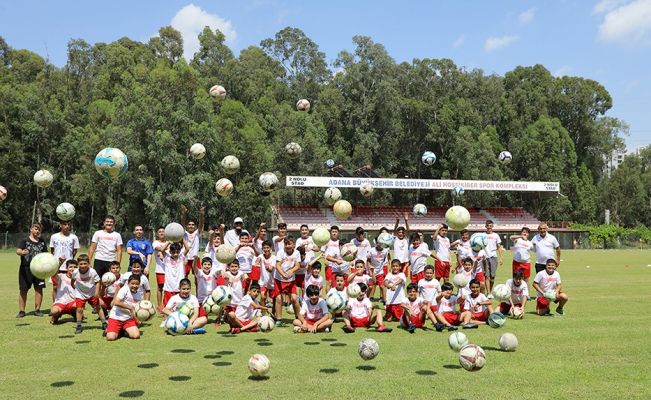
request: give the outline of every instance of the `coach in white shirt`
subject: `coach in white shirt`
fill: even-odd
[[[561,249],[558,241],[553,235],[548,233],[548,225],[545,223],[541,223],[538,228],[539,233],[531,240],[536,254],[536,263],[535,265],[536,273],[546,269],[546,261],[549,259],[555,259],[559,268],[560,265]]]
[[[233,222],[234,227],[226,232],[224,236],[224,242],[234,247],[238,247],[240,243],[240,235],[243,229],[243,221],[241,217],[236,217]]]
[[[104,273],[109,272],[110,263],[113,261],[121,262],[123,243],[120,233],[114,231],[115,218],[108,214],[104,219],[104,223],[103,230],[99,230],[95,232],[92,238],[88,253],[89,258],[92,262],[94,256],[94,262],[93,266],[99,276],[102,277]]]

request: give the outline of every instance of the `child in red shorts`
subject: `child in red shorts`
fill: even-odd
[[[325,300],[319,297],[320,290],[316,285],[311,285],[306,288],[306,293],[308,300],[303,303],[301,307],[300,312],[296,314],[297,318],[293,322],[295,333],[307,333],[328,332],[334,321],[330,317],[329,311]]]
[[[437,320],[443,326],[437,326],[436,330],[440,332],[445,328],[449,331],[455,331],[460,322],[459,315],[456,311],[456,305],[463,302],[463,298],[452,295],[453,286],[450,282],[446,282],[441,287],[441,292],[436,295],[437,309],[435,316]]]
[[[512,279],[507,280],[506,284],[511,291],[511,295],[509,299],[500,303],[500,312],[505,315],[514,315],[514,309],[519,307],[524,310],[529,297],[529,293],[527,284],[524,280],[524,272],[521,270],[514,271]],[[520,317],[520,318],[524,317],[524,312]]]
[[[191,283],[189,279],[183,278],[179,285],[180,289],[179,293],[171,297],[162,312],[167,316],[179,310],[184,305],[188,305],[192,310],[189,316],[189,321],[186,333],[189,334],[205,334],[206,330],[203,328],[207,323],[208,319],[205,310],[201,307],[197,298],[191,294]]]
[[[510,237],[513,242],[512,250],[513,250],[512,272],[514,273],[518,270],[523,271],[523,278],[528,285],[531,270],[530,259],[530,250],[533,249],[533,244],[528,238],[530,233],[530,229],[526,227],[522,227],[520,235],[513,235]]]
[[[477,279],[470,280],[470,295],[464,295],[465,299],[464,310],[461,314],[460,317],[464,329],[477,328],[478,324],[485,324],[492,310],[492,304],[485,294],[480,293],[481,284]]]
[[[260,292],[260,288],[259,284],[254,282],[250,285],[249,290],[247,295],[243,297],[237,306],[235,311],[230,311],[227,316],[231,328],[229,333],[237,334],[241,332],[257,332],[258,328],[259,314],[258,309],[269,313],[271,309],[257,303],[257,298]]]
[[[357,327],[368,328],[375,323],[377,323],[376,331],[381,332],[390,332],[393,330],[384,326],[381,311],[377,309],[373,311],[373,305],[366,295],[367,287],[364,283],[359,283],[360,293],[356,298],[349,298],[344,315],[344,321],[345,325],[342,329],[347,333],[353,333]]]
[[[120,263],[116,261],[112,261],[109,266],[109,271],[115,275],[115,281],[111,284],[107,286],[102,282],[100,280],[100,293],[99,298],[100,306],[106,312],[112,308],[111,304],[116,292],[121,288],[120,275]]]
[[[403,300],[401,306],[403,309],[403,314],[400,322],[401,326],[410,333],[414,333],[416,328],[424,329],[425,320],[429,317],[434,318],[427,302],[422,299],[419,295],[418,285],[415,283],[410,283],[407,287],[407,298]]]
[[[82,324],[83,316],[83,312],[87,302],[98,312],[102,325],[102,329],[105,330],[107,324],[104,312],[101,308],[99,303],[100,277],[94,268],[90,268],[90,260],[87,254],[82,254],[77,258],[78,268],[72,273],[72,279],[74,283],[75,291],[76,313],[76,328],[75,333],[79,334],[83,332]]]
[[[402,267],[398,259],[393,259],[391,263],[391,272],[386,275],[385,278],[384,285],[387,290],[386,291],[385,305],[386,313],[385,317],[386,321],[400,320],[403,312],[402,303],[405,298],[404,289],[406,278],[405,274],[401,271]]]
[[[560,274],[556,270],[558,264],[555,259],[547,259],[545,270],[538,272],[534,279],[533,286],[537,293],[537,302],[536,311],[538,315],[546,315],[550,314],[550,302],[557,303],[556,314],[560,316],[564,315],[564,306],[568,300],[567,294],[562,291],[562,287]],[[547,294],[553,294],[553,298],[547,298]]]
[[[66,260],[66,273],[57,273],[53,278],[56,282],[56,294],[54,303],[51,308],[50,313],[52,324],[56,324],[62,315],[67,314],[74,316],[76,315],[75,288],[72,285],[72,276],[74,271],[77,267],[77,261],[73,259]]]
[[[105,330],[105,334],[107,341],[113,341],[118,339],[123,330],[129,338],[136,339],[140,339],[140,332],[138,326],[138,322],[135,317],[135,307],[138,302],[142,300],[142,296],[138,289],[140,285],[140,275],[131,275],[128,280],[127,284],[119,290],[114,299],[112,308],[110,312],[107,326]]]

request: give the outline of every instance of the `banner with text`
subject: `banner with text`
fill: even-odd
[[[560,182],[534,182],[512,181],[491,181],[469,180],[445,180],[411,179],[373,178],[347,177],[325,177],[303,176],[286,176],[286,187],[359,187],[363,184],[368,183],[378,189],[406,189],[429,190],[450,190],[457,186],[461,187],[465,190],[516,191],[543,192],[560,192]]]

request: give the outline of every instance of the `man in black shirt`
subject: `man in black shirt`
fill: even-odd
[[[21,318],[26,315],[25,310],[27,295],[29,290],[33,285],[35,293],[35,307],[34,316],[44,316],[40,309],[42,301],[43,288],[45,288],[45,281],[33,276],[30,269],[30,264],[33,257],[42,252],[47,252],[47,247],[44,241],[40,238],[42,229],[40,223],[34,223],[30,228],[30,235],[19,243],[16,253],[21,259],[19,270],[19,312],[16,317]]]

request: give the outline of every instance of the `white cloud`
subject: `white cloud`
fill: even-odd
[[[215,14],[211,14],[193,4],[188,4],[177,12],[171,21],[171,26],[180,32],[182,36],[184,45],[184,58],[189,61],[200,47],[198,37],[199,33],[207,26],[213,30],[218,29],[225,35],[226,43],[233,44],[237,38],[237,34],[231,22]]]
[[[628,0],[603,0],[594,6],[593,10],[593,14],[599,14],[611,11],[616,8],[626,3]]]
[[[489,37],[485,42],[484,47],[484,51],[488,53],[498,49],[503,48],[509,45],[520,38],[517,36],[502,36],[500,37]]]
[[[567,65],[563,65],[555,71],[554,71],[553,75],[556,77],[561,77],[569,75],[573,69],[572,68],[571,66]]]
[[[535,15],[536,8],[531,8],[527,10],[518,15],[518,22],[522,25],[528,24],[528,23],[532,21]]]
[[[640,86],[641,82],[638,80],[630,80],[625,83],[625,93],[627,94],[631,94]]]
[[[460,36],[456,38],[452,45],[455,48],[457,48],[463,45],[465,41],[465,36],[466,35],[462,34]]]
[[[614,5],[610,3],[599,8],[599,10],[605,10],[604,18],[599,27],[598,34],[599,39],[604,42],[614,42],[627,44],[644,43],[649,44],[648,34],[651,29],[651,0],[636,0],[622,5],[620,2]],[[606,6],[612,7],[609,10]],[[594,8],[596,9],[601,3]]]

